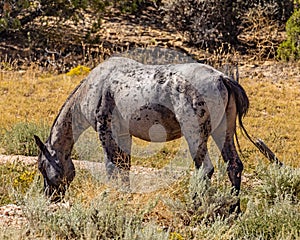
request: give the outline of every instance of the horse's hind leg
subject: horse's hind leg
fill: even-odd
[[[196,170],[199,170],[201,167],[201,173],[200,177],[205,181],[205,185],[208,186],[206,180],[210,180],[214,172],[214,168],[210,159],[208,152],[207,143],[210,132],[210,122],[211,121],[207,120],[197,126],[191,126],[185,127],[188,125],[195,123],[195,121],[189,121],[182,125],[182,130],[189,147],[190,153],[194,162]],[[199,192],[197,190],[191,194],[193,194],[192,198],[196,207],[199,207],[199,203],[201,206],[201,201],[197,202],[202,198],[199,199]]]
[[[196,169],[203,168],[203,172],[205,175],[205,177],[211,178],[212,174],[213,176],[214,169],[208,153],[207,143],[210,132],[210,121],[206,120],[201,126],[200,128],[196,127],[188,127],[186,130],[184,125],[182,128],[184,133],[185,138],[187,141],[189,147],[190,153],[194,162],[195,166]]]
[[[211,133],[211,124],[210,119],[209,112],[205,105],[201,108],[199,107],[195,110],[188,102],[180,101],[175,101],[174,108],[175,117],[178,121],[180,125],[182,134],[185,138],[188,144],[190,153],[195,165],[195,169],[199,169],[201,166],[205,175],[209,178],[213,175],[214,169],[209,156],[208,151],[207,144],[208,138]]]
[[[218,127],[214,131],[212,134],[213,138],[221,152],[224,161],[228,164],[227,169],[228,175],[233,187],[233,192],[237,195],[239,194],[241,182],[241,177],[243,169],[243,165],[237,153],[236,148],[234,142],[234,138],[236,126],[236,106],[233,98],[231,95],[229,103],[227,107],[225,116],[224,116],[222,121]],[[235,210],[240,211],[239,202],[235,205],[233,205],[231,211]]]

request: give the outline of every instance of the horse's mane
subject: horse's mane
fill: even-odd
[[[87,79],[83,79],[75,88],[70,94],[67,98],[66,100],[60,109],[51,127],[50,133],[51,132],[52,132],[53,129],[58,119],[58,118],[67,104],[68,104],[71,99],[77,91],[82,85],[85,81]]]

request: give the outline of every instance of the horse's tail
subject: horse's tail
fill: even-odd
[[[264,156],[272,162],[274,162],[279,165],[283,165],[282,163],[276,156],[261,139],[256,139],[254,140],[248,133],[244,126],[242,121],[243,117],[247,114],[249,107],[249,100],[247,95],[245,91],[241,85],[236,81],[232,80],[229,78],[224,78],[223,81],[229,93],[229,97],[232,93],[233,94],[235,100],[237,112],[237,117],[241,131],[243,134],[245,136],[257,147]],[[236,139],[239,149],[240,149],[238,140],[236,132],[235,133]]]

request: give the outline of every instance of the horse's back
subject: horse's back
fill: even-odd
[[[116,108],[124,119],[128,122],[134,119],[144,119],[139,123],[142,129],[137,135],[141,135],[144,128],[143,124],[149,127],[154,122],[158,122],[167,129],[170,139],[175,138],[180,136],[180,126],[175,112],[189,104],[191,109],[199,108],[199,105],[205,102],[206,109],[210,114],[213,124],[219,122],[224,113],[224,106],[226,106],[228,97],[226,88],[222,82],[222,73],[207,65],[196,63],[161,65],[145,65],[137,62],[131,59],[120,57],[113,57],[96,67],[87,78],[81,100],[81,107],[84,114],[91,123],[95,122],[95,114],[99,109],[104,94],[108,93],[112,96]],[[150,106],[151,111],[144,110]],[[139,109],[144,109],[142,113]],[[136,125],[136,121],[132,122]]]

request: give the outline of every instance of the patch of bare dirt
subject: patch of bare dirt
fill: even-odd
[[[7,204],[9,205],[1,206],[0,207],[0,228],[3,227],[9,227],[20,228],[26,224],[28,223],[28,221],[25,216],[21,207],[14,204]]]
[[[300,84],[300,63],[295,62],[293,63],[287,63],[275,61],[276,60],[256,61],[248,62],[244,60],[239,67],[240,78],[246,78],[255,79],[256,81],[263,80],[267,80],[272,82],[291,81],[295,83],[295,87]]]
[[[19,163],[23,163],[27,165],[32,165],[36,163],[37,161],[37,157],[24,156],[18,155],[12,155],[14,156],[6,155],[1,155],[0,153],[0,164],[6,164]]]

